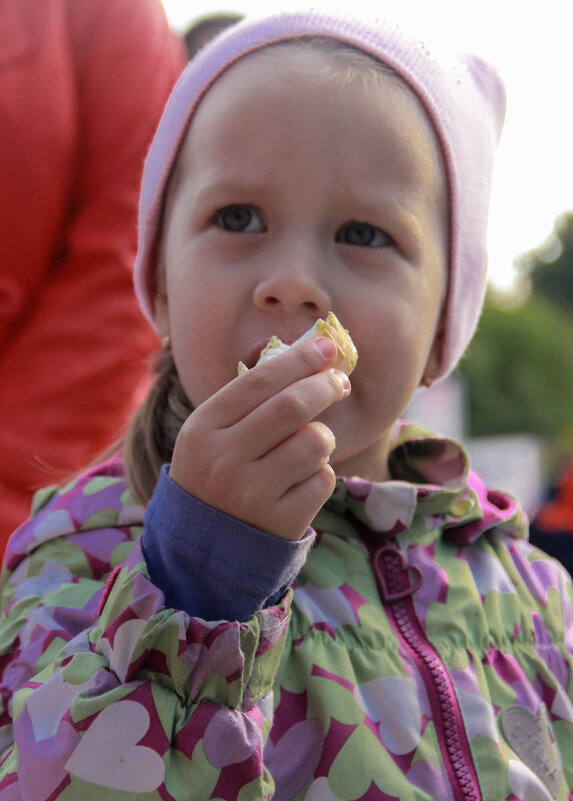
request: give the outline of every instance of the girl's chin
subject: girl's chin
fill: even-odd
[[[352,477],[357,476],[370,481],[381,482],[391,479],[388,467],[388,456],[389,450],[387,438],[376,441],[361,451],[345,454],[342,450],[336,458],[331,458],[330,463],[337,477]]]

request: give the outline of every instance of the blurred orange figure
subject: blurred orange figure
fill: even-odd
[[[561,476],[557,485],[550,498],[538,511],[530,527],[530,541],[541,549],[560,560],[573,575],[573,461],[571,461]]]
[[[543,528],[551,531],[562,530],[568,530],[573,534],[573,461],[566,469],[558,483],[557,490],[554,498],[542,507],[536,518],[537,523]]]
[[[37,488],[61,480],[83,467],[123,431],[124,423],[137,403],[138,389],[146,376],[148,355],[156,347],[156,338],[140,315],[132,287],[132,270],[136,247],[136,216],[143,160],[165,102],[185,60],[182,42],[170,31],[159,0],[49,0],[0,0],[0,552],[10,534],[28,515],[32,494]]]

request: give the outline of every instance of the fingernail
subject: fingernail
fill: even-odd
[[[347,375],[343,372],[339,370],[335,369],[330,369],[332,374],[340,384],[343,390],[343,397],[347,397],[350,393],[351,389],[351,384],[349,379]]]
[[[325,358],[325,360],[331,360],[336,355],[337,349],[335,343],[330,339],[323,337],[319,337],[314,340],[315,345],[320,351]]]

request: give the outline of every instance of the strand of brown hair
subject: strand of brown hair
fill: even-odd
[[[159,479],[162,465],[171,461],[174,445],[181,426],[193,410],[192,406],[183,389],[177,373],[171,350],[167,349],[161,354],[156,369],[157,375],[142,405],[135,414],[132,419],[125,438],[123,449],[126,477],[131,490],[139,502],[147,506]]]

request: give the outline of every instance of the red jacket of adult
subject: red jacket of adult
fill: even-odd
[[[168,94],[183,64],[183,49],[168,27],[159,0],[0,0],[0,552],[8,535],[27,516],[31,494],[38,487],[61,480],[82,467],[121,433],[139,395],[156,337],[140,316],[131,283],[136,244],[136,216],[142,163]]]

